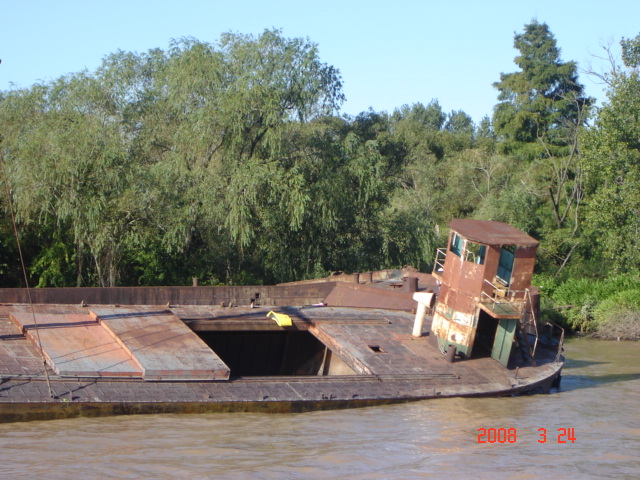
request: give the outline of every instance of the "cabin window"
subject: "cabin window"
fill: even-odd
[[[458,234],[454,232],[452,238],[450,247],[450,251],[456,255],[456,256],[460,257],[462,256],[463,244],[463,240]]]
[[[498,279],[502,281],[507,287],[510,283],[514,262],[516,246],[508,246],[503,246],[501,250],[500,258],[497,275]]]
[[[486,246],[479,244],[473,242],[467,241],[466,250],[466,261],[471,262],[478,264],[484,264],[484,261],[486,253]]]

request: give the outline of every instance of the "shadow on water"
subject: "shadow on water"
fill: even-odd
[[[597,361],[583,360],[567,359],[563,367],[563,371],[567,369],[578,368],[588,367],[590,366],[607,364],[608,362]]]
[[[617,342],[578,338],[572,339],[566,343],[568,353],[563,369],[560,391],[564,392],[595,388],[606,387],[613,384],[621,385],[640,380],[640,344],[636,342]]]
[[[566,392],[590,388],[596,388],[600,386],[608,384],[640,380],[640,373],[627,373],[623,374],[593,375],[564,375],[563,374],[559,391]]]

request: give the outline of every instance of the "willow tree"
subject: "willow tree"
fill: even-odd
[[[126,240],[129,218],[123,218],[121,192],[126,188],[130,167],[126,144],[126,138],[111,98],[97,79],[83,73],[63,77],[46,86],[35,86],[26,91],[11,92],[2,104],[1,113],[3,128],[3,151],[10,183],[13,190],[19,220],[24,224],[37,224],[49,228],[52,238],[49,247],[60,250],[59,240],[70,236],[76,248],[60,254],[75,257],[78,283],[83,284],[83,261],[88,258],[95,269],[97,282],[102,285],[115,285],[118,277],[118,266],[123,244]],[[53,265],[40,265],[43,270],[60,267]]]
[[[229,242],[243,254],[252,249],[252,244],[259,234],[268,234],[262,221],[267,210],[279,211],[279,221],[292,231],[300,230],[309,201],[296,143],[291,141],[297,126],[336,111],[343,99],[339,71],[320,61],[317,46],[308,40],[284,38],[278,30],[267,30],[258,36],[225,34],[218,43],[212,44],[186,39],[174,42],[170,48],[164,73],[165,94],[159,103],[154,125],[148,124],[150,143],[162,152],[160,168],[190,180],[183,193],[199,218],[199,227],[217,234],[217,242]],[[165,125],[165,118],[173,119],[171,124]]]
[[[394,268],[410,263],[418,267],[425,266],[431,261],[434,247],[432,222],[413,202],[406,202],[398,196],[398,184],[405,168],[405,152],[401,143],[390,135],[390,126],[387,114],[368,111],[350,119],[335,117],[322,117],[298,126],[288,134],[298,171],[302,176],[309,201],[305,210],[301,227],[295,231],[287,227],[282,212],[273,208],[266,210],[263,219],[264,233],[257,238],[258,252],[265,257],[265,264],[275,266],[281,279],[285,280],[325,275],[334,270],[361,271],[382,268]],[[287,257],[299,259],[296,263],[282,258],[282,246],[286,247]]]
[[[278,212],[278,222],[293,232],[300,230],[310,203],[298,142],[290,141],[298,126],[335,112],[343,100],[339,71],[320,60],[317,46],[308,40],[284,38],[278,30],[265,30],[260,36],[225,34],[214,44],[188,39],[174,41],[166,52],[158,49],[141,54],[120,51],[106,57],[97,72],[70,74],[48,84],[8,93],[1,107],[3,148],[21,222],[27,225],[51,225],[61,236],[70,235],[74,247],[63,255],[73,257],[79,284],[116,285],[124,264],[149,255],[184,254],[194,245],[241,260],[237,253],[250,251],[256,238],[265,233],[265,211]],[[83,278],[89,267],[92,278]]]

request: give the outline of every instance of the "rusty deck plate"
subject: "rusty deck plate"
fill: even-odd
[[[95,376],[142,377],[142,369],[133,361],[128,353],[94,318],[87,314],[22,313],[15,312],[10,315],[11,321],[25,332],[25,336],[36,346],[41,342],[43,351],[50,365],[57,374],[64,376],[94,377]]]
[[[375,308],[410,311],[415,307],[415,302],[412,297],[412,293],[392,291],[373,287],[373,284],[366,285],[362,285],[346,283],[338,283],[328,296],[325,298],[324,303],[333,307],[344,307]]]
[[[91,308],[90,315],[99,321],[124,348],[128,351],[143,370],[145,380],[225,380],[229,378],[229,369],[219,357],[192,331],[176,316],[167,310],[148,308],[144,309],[108,308]]]
[[[141,378],[100,377],[87,379],[51,376],[51,387],[48,392],[40,353],[21,333],[22,329],[9,319],[10,315],[19,316],[27,313],[27,307],[16,305],[0,306],[0,369],[3,375],[0,399],[0,421],[14,421],[132,413],[257,411],[262,412],[295,412],[319,409],[377,405],[423,399],[462,396],[507,395],[539,388],[548,390],[562,367],[554,352],[539,359],[537,367],[522,362],[517,369],[506,369],[490,357],[448,363],[428,336],[417,338],[410,336],[414,316],[405,312],[324,307],[281,309],[294,318],[294,324],[304,324],[332,349],[362,373],[353,375],[233,378],[228,381],[145,381]],[[112,306],[94,309],[105,316],[119,314],[129,318],[132,327],[144,325],[144,312],[161,312],[154,318],[164,319],[164,307],[136,307],[134,312]],[[62,315],[83,325],[90,309],[67,305],[35,305],[37,315]],[[257,314],[251,310],[214,308],[192,312],[187,307],[174,314],[194,318],[204,314],[209,318],[224,318],[225,322],[246,314],[252,318]],[[53,317],[49,330],[43,323],[41,332],[63,332]],[[22,322],[27,325],[33,323],[29,314]],[[430,321],[426,321],[424,333],[429,331]]]

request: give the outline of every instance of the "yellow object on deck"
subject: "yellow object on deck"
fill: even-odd
[[[288,315],[271,311],[266,316],[274,320],[280,327],[291,326],[292,326],[292,321],[290,317]]]

